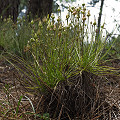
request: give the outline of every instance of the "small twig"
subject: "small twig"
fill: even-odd
[[[37,114],[38,112],[39,106],[42,100],[43,96],[44,95],[42,95],[37,105],[36,112]]]
[[[62,105],[59,115],[58,120],[60,120],[62,113],[63,105]]]

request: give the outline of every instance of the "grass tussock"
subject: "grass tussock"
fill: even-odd
[[[3,87],[3,92],[7,95],[7,99],[0,101],[0,106],[2,110],[0,114],[1,119],[14,119],[27,120],[31,119],[52,120],[70,120],[74,119],[87,120],[101,120],[110,118],[110,120],[114,119],[118,114],[118,109],[115,105],[111,105],[106,101],[106,97],[103,90],[99,89],[101,88],[100,80],[104,84],[110,83],[106,78],[107,75],[114,75],[119,77],[120,72],[119,68],[116,68],[105,64],[109,61],[108,57],[111,49],[115,43],[115,40],[108,44],[109,40],[107,36],[103,35],[105,25],[101,26],[101,30],[99,36],[97,32],[97,24],[95,19],[93,22],[89,21],[90,17],[90,11],[86,9],[85,4],[80,5],[82,6],[76,7],[69,7],[68,12],[66,16],[66,25],[62,22],[60,12],[56,21],[53,13],[50,18],[46,17],[42,20],[37,19],[28,23],[23,19],[22,25],[19,23],[18,25],[13,23],[9,20],[4,22],[0,29],[2,28],[0,44],[7,52],[1,56],[12,65],[18,71],[15,77],[17,80],[17,85],[15,81],[10,87],[8,86]],[[15,92],[10,90],[14,87]],[[14,98],[13,93],[17,95]],[[5,28],[10,28],[6,31]],[[58,8],[58,13],[60,11]],[[21,25],[21,27],[16,27]]]

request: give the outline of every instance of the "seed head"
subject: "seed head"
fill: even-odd
[[[90,14],[90,9],[87,14],[87,18],[88,17],[92,14]]]
[[[67,21],[68,20],[70,16],[69,15],[68,13],[66,16]]]
[[[93,25],[95,26],[96,25],[96,21],[95,19]]]
[[[60,16],[59,15],[57,21],[60,22],[61,20]]]
[[[96,24],[96,20],[94,15],[94,21],[93,25],[95,26]]]
[[[72,14],[75,16],[77,13],[77,11],[75,9]]]
[[[83,22],[86,20],[86,17],[84,17],[82,18]]]
[[[85,8],[84,6],[83,11],[86,11],[86,7]]]
[[[58,29],[59,29],[60,32],[62,30],[62,26],[61,23]]]
[[[85,15],[84,14],[82,19],[83,21],[84,23],[86,19]]]
[[[102,23],[104,24],[101,26],[102,29],[104,29],[104,25],[106,23]]]
[[[61,12],[61,10],[59,6],[57,10],[59,12]]]
[[[98,33],[98,29],[96,29],[96,33]]]
[[[52,22],[51,23],[50,27],[53,29],[54,25]]]
[[[47,29],[49,32],[50,28],[50,24],[48,24]]]
[[[81,11],[82,14],[85,14],[85,11]]]
[[[56,29],[56,25],[54,24],[53,30],[55,31]]]
[[[45,17],[41,20],[45,23],[47,22],[47,18]]]
[[[53,13],[52,12],[51,18],[54,19],[55,17]]]
[[[83,3],[82,5],[84,8],[85,4],[85,3]]]
[[[81,7],[78,7],[77,9],[78,13],[81,9]]]
[[[59,32],[58,34],[59,40],[61,36],[61,32]]]

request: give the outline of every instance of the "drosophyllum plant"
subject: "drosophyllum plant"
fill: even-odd
[[[104,26],[102,26],[99,35],[97,35],[97,30],[96,19],[92,22],[89,21],[90,15],[90,11],[86,9],[85,4],[82,4],[82,6],[76,7],[69,7],[68,12],[66,16],[66,21],[67,25],[64,24],[61,19],[61,15],[58,16],[57,21],[55,21],[55,17],[53,13],[50,19],[49,20],[49,16],[41,21],[39,21],[39,25],[38,23],[39,28],[36,32],[32,31],[32,37],[28,42],[27,49],[28,47],[33,56],[34,60],[35,74],[37,74],[49,87],[54,88],[60,81],[64,81],[71,77],[75,75],[80,74],[84,71],[90,72],[96,74],[102,73],[103,74],[107,74],[110,69],[110,68],[103,66],[105,67],[100,67],[99,64],[100,60],[105,56],[108,51],[103,55],[102,52],[105,46],[106,40],[107,42],[107,37],[103,37],[103,34]],[[32,24],[34,24],[34,21],[32,21]],[[57,10],[60,12],[60,9]]]

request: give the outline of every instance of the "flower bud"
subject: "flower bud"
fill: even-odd
[[[80,12],[83,14],[85,14],[85,12],[83,11]]]
[[[59,12],[61,12],[60,6],[57,10]]]
[[[77,9],[78,13],[81,9],[81,7],[78,7]]]
[[[47,18],[45,17],[41,20],[45,23],[47,22]]]
[[[56,25],[54,25],[53,29],[55,32],[56,28]]]
[[[93,25],[95,26],[96,25],[96,21],[95,19]]]
[[[96,31],[97,34],[99,32],[97,28]]]
[[[84,6],[83,11],[86,11],[86,7],[85,8]]]
[[[61,23],[58,29],[59,29],[60,32],[62,30],[62,26]]]
[[[87,17],[91,16],[90,15],[90,9],[87,14]]]
[[[75,9],[72,14],[75,16],[77,13],[77,11]]]
[[[61,36],[61,32],[59,32],[58,34],[59,40]]]
[[[85,3],[83,3],[82,5],[84,8],[85,4]]]
[[[104,24],[101,26],[102,29],[104,29],[104,25],[106,23],[102,23]]]
[[[89,23],[92,24],[92,21]]]
[[[49,32],[50,28],[50,24],[48,24],[47,29]]]
[[[52,12],[51,18],[54,19],[55,17],[53,13]]]
[[[66,16],[66,19],[70,19],[68,18],[70,17],[68,13]]]
[[[60,22],[61,20],[60,16],[59,15],[57,21]]]
[[[33,19],[31,22],[31,25],[35,24],[34,23]]]
[[[84,14],[82,19],[83,21],[84,23],[86,19],[85,15]]]

